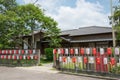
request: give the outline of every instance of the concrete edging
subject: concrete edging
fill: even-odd
[[[84,74],[78,73],[80,74],[76,73],[75,73],[62,71],[60,73],[72,75],[81,76],[89,77],[96,78],[104,79],[111,80],[120,80],[117,78],[109,77],[105,76],[107,77],[103,76],[98,76],[94,75]]]

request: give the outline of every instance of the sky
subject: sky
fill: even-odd
[[[80,27],[97,26],[109,27],[112,25],[109,25],[109,21],[108,16],[112,15],[110,13],[110,0],[38,0],[36,4],[37,5],[41,5],[41,8],[45,9],[45,13],[46,15],[51,17],[58,22],[58,27],[63,30],[76,29],[80,28]],[[16,1],[20,4],[24,4],[33,3],[37,0],[18,0]],[[113,3],[116,4],[117,4],[117,0],[113,0]]]

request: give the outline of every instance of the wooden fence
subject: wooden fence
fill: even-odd
[[[11,66],[26,66],[30,65],[28,66],[33,65],[37,65],[39,61],[39,56],[40,58],[39,53],[40,55],[39,50],[0,50],[0,65]]]
[[[120,48],[118,47],[114,48],[108,47],[110,48],[57,48],[53,50],[54,57],[53,55],[54,63],[54,67],[55,67],[60,70],[65,71],[72,72],[70,71],[75,72],[85,72],[89,73],[93,72],[98,73],[105,73],[109,74],[110,73],[114,73],[114,70],[112,70],[116,67],[120,67]],[[120,73],[119,71],[118,73],[120,74]],[[118,70],[120,71],[120,69]]]

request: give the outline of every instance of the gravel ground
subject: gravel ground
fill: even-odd
[[[55,70],[53,70],[45,66],[42,66],[38,67],[40,66],[28,67],[2,67],[1,65],[0,70],[0,80],[102,80],[104,79],[90,78],[91,77],[77,76],[73,75],[61,74],[57,71]]]

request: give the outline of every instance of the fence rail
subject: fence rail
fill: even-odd
[[[0,50],[0,65],[11,66],[23,66],[36,65],[38,62],[39,57],[38,53],[39,55],[39,50]]]
[[[109,47],[111,48],[57,48],[53,50],[54,67],[55,67],[60,70],[64,71],[81,72],[85,72],[89,73],[87,72],[103,73],[108,73],[106,74],[112,73],[114,67],[116,67],[120,66],[120,49],[119,47],[113,48]]]

